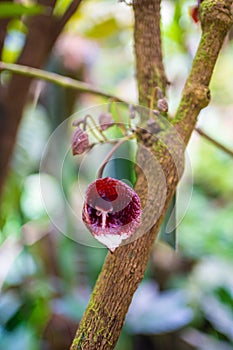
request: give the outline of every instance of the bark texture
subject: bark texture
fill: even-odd
[[[0,86],[0,173],[0,193],[1,195],[9,164],[14,147],[15,141],[23,110],[28,94],[29,89],[32,78],[18,75],[13,75],[8,85],[4,86]],[[50,8],[50,14],[34,16],[28,21],[28,33],[25,45],[19,58],[17,63],[37,68],[41,67],[46,61],[57,38],[67,21],[77,8],[81,0],[74,0],[61,18],[54,17],[52,13],[56,0],[41,0],[39,3]],[[4,36],[6,33],[6,20],[0,20],[0,49],[4,41]]]
[[[157,142],[139,150],[138,155],[138,160],[147,177],[148,184],[152,180],[152,185],[148,191],[145,176],[142,172],[138,172],[136,188],[143,205],[147,202],[149,208],[148,212],[148,221],[163,205],[163,209],[152,229],[138,239],[127,245],[117,248],[114,254],[108,254],[91,296],[89,304],[83,316],[70,350],[84,349],[93,350],[114,349],[122,328],[126,314],[134,293],[144,274],[151,248],[174,192],[182,171],[184,146],[172,127],[169,131],[160,136],[164,142]],[[201,41],[192,68],[191,72],[184,89],[182,99],[173,123],[186,145],[187,144],[196,122],[200,109],[206,106],[209,101],[209,91],[208,86],[216,60],[225,37],[232,23],[232,18],[230,10],[232,1],[226,0],[204,0],[201,5],[200,14],[203,31]],[[161,61],[159,63],[157,53],[161,50],[160,39],[154,39],[159,32],[159,1],[151,0],[134,0],[135,20],[135,48],[137,64],[137,74],[139,89],[139,99],[141,104],[148,106],[151,88],[158,85],[165,84],[164,73]],[[158,167],[154,166],[155,162],[151,162],[148,156],[148,149],[163,170],[167,187],[157,173]],[[173,149],[165,147],[171,143]],[[165,204],[161,203],[165,196]]]
[[[156,86],[159,86],[164,92],[165,90],[167,81],[163,66],[160,29],[160,1],[142,0],[135,0],[133,3],[134,12],[135,16],[134,33],[136,64],[136,74],[138,85],[139,99],[139,103],[146,106],[149,106],[152,89]]]

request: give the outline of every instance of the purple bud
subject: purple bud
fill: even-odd
[[[134,119],[136,116],[136,110],[135,106],[134,106],[130,104],[129,107],[129,115],[130,119]]]
[[[107,112],[102,112],[99,116],[98,118],[100,126],[100,127],[103,131],[107,129],[113,125],[114,125],[115,122],[114,121],[111,113]]]
[[[154,109],[153,111],[152,109],[153,114],[156,116],[160,116],[161,115],[159,111]]]
[[[84,131],[79,127],[73,132],[72,139],[72,151],[73,155],[78,155],[84,153],[89,147],[89,139],[87,133]]]
[[[167,98],[162,98],[158,100],[157,105],[158,109],[163,112],[167,112],[168,110],[168,103],[166,99]]]
[[[141,207],[140,200],[136,192],[130,187],[123,182],[119,180],[107,177],[105,178],[98,179],[90,184],[87,189],[82,215],[82,218],[87,227],[95,238],[104,245],[112,252],[120,245],[123,240],[131,236],[139,225],[141,217]]]
[[[161,89],[158,87],[157,88],[157,97],[158,99],[162,99],[163,98],[163,94]]]
[[[148,118],[147,124],[149,131],[153,134],[155,134],[159,132],[160,130],[161,132],[161,129],[158,122],[152,118],[150,118],[149,120]]]

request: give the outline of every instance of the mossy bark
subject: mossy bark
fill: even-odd
[[[133,3],[134,15],[135,19],[134,30],[135,54],[136,62],[136,75],[138,84],[139,102],[142,105],[149,106],[152,90],[156,86],[160,87],[164,92],[165,90],[167,81],[163,65],[162,54],[160,28],[160,1],[142,0],[135,0]]]
[[[165,142],[156,142],[146,149],[142,147],[138,154],[138,160],[142,169],[147,172],[149,179],[141,171],[137,172],[136,190],[140,196],[143,207],[148,200],[149,195],[149,212],[153,215],[163,204],[163,209],[152,229],[130,244],[119,247],[113,254],[108,254],[101,272],[97,281],[88,306],[81,321],[72,345],[71,350],[83,349],[92,350],[114,349],[124,323],[125,317],[135,291],[143,278],[152,245],[173,195],[182,172],[184,146],[172,127],[163,137]],[[196,122],[200,109],[206,106],[209,101],[209,91],[208,86],[216,60],[225,37],[232,23],[230,8],[232,1],[216,1],[204,0],[201,6],[200,15],[203,31],[201,41],[193,65],[191,72],[184,89],[182,99],[175,118],[173,124],[183,140],[187,144]],[[135,48],[137,64],[137,74],[139,89],[139,99],[141,104],[148,106],[151,89],[155,86],[165,86],[166,81],[162,63],[162,56],[159,55],[159,63],[156,58],[158,50],[161,50],[160,39],[155,40],[155,35],[159,35],[159,10],[160,1],[148,0],[134,0],[135,22]],[[164,174],[166,181],[166,187],[153,167],[153,162],[148,161],[148,150],[153,153]],[[174,148],[169,150],[164,144],[168,143],[172,140]],[[149,194],[146,179],[151,185]],[[152,11],[157,11],[154,15],[156,22],[152,15]],[[165,203],[160,202],[165,196]],[[142,38],[146,36],[146,43]],[[154,45],[156,41],[160,47]]]

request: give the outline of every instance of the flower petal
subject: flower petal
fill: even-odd
[[[93,182],[88,186],[85,199],[82,216],[84,222],[95,238],[108,247],[112,251],[121,244],[122,241],[132,235],[140,224],[141,214],[141,207],[140,200],[136,192],[130,187],[123,182],[119,180],[107,177],[108,178],[99,179]]]

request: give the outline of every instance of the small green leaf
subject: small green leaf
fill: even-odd
[[[176,211],[175,207],[176,203],[176,194],[174,194],[172,201],[167,211],[159,233],[159,239],[163,241],[173,248],[174,249],[176,249],[177,243],[176,221]],[[168,224],[172,226],[172,231],[168,229]]]
[[[35,15],[40,14],[44,12],[44,7],[39,5],[26,6],[22,4],[17,3],[5,2],[1,2],[0,5],[0,18],[9,18],[16,17],[24,15]]]

